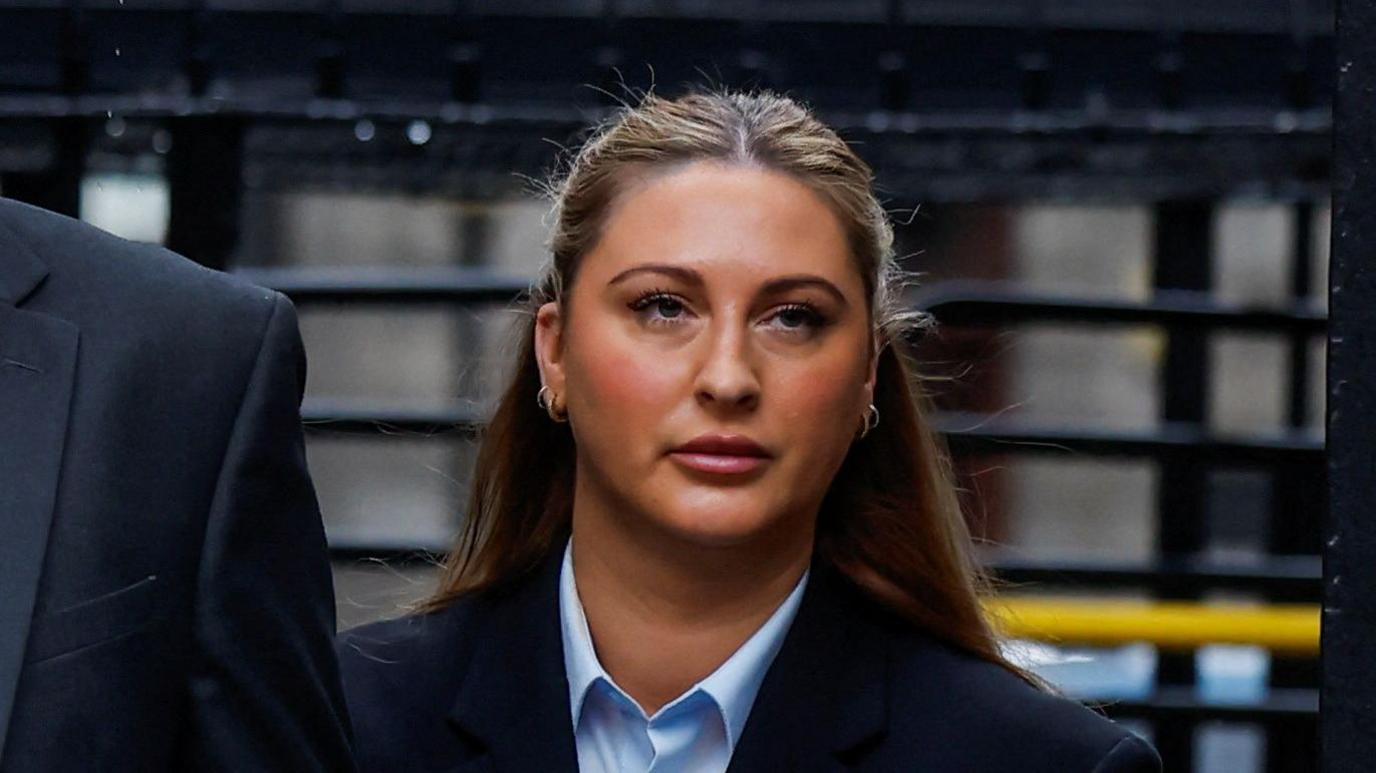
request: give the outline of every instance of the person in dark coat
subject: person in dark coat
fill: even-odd
[[[483,436],[464,526],[435,595],[412,615],[347,631],[336,642],[363,771],[567,771],[631,773],[860,770],[938,773],[1147,773],[1160,770],[1158,754],[1141,738],[1052,691],[1008,659],[982,608],[982,588],[943,447],[931,429],[904,339],[916,318],[903,310],[888,218],[873,193],[871,171],[846,143],[796,102],[772,94],[723,92],[647,99],[618,113],[587,142],[555,185],[553,260],[534,292],[514,374]]]
[[[293,307],[283,296],[212,271],[155,246],[132,243],[75,220],[0,198],[0,771],[352,771],[348,719],[331,642],[334,626],[333,592],[320,515],[304,457],[299,411],[306,366]]]

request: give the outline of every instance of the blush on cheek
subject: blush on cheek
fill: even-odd
[[[673,393],[677,379],[662,357],[646,356],[645,352],[632,352],[607,346],[584,353],[589,361],[581,363],[580,374],[569,374],[581,389],[583,402],[596,410],[613,411],[617,414],[598,417],[615,425],[625,426],[622,421],[639,421],[650,417],[631,415],[644,408],[657,408],[659,412],[667,413],[673,400]]]
[[[783,375],[777,383],[775,391],[778,396],[787,406],[784,412],[792,419],[806,421],[817,427],[826,426],[825,422],[842,421],[853,412],[858,423],[860,414],[859,409],[855,408],[860,392],[862,373],[848,362],[835,367],[823,368],[814,367],[798,369]]]

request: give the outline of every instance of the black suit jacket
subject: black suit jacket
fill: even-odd
[[[0,199],[0,771],[350,770],[346,714],[331,642],[334,620],[331,580],[317,505],[305,465],[299,415],[305,363],[292,306],[279,294],[244,284],[155,247],[127,242],[74,220]]]
[[[868,602],[841,575],[816,561],[798,613],[764,680],[731,761],[730,771],[874,771],[1068,773],[1147,773],[1161,769],[1156,752],[1140,739],[1074,702],[1037,691],[1002,668],[961,653],[908,629]],[[355,728],[355,746],[361,771],[575,771],[577,766],[560,636],[558,582],[562,551],[556,551],[535,574],[504,592],[463,599],[440,612],[368,625],[342,634],[337,640],[345,691]]]

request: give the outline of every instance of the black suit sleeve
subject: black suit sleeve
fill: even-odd
[[[294,309],[284,297],[273,293],[271,312],[222,462],[198,568],[195,630],[200,660],[191,684],[192,736],[186,745],[188,769],[215,771],[352,771],[347,712],[343,703],[332,639],[335,622],[330,569],[317,502],[306,466],[299,410],[304,384],[305,361]]]
[[[1134,735],[1129,735],[1114,746],[1094,768],[1092,773],[1161,773],[1162,763],[1156,751],[1146,742]]]

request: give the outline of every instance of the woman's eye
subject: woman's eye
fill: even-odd
[[[672,319],[681,315],[683,311],[683,307],[680,302],[672,298],[658,298],[651,304],[658,312],[659,316]]]
[[[774,314],[772,319],[777,320],[777,325],[790,333],[800,333],[810,336],[828,325],[828,319],[810,303],[787,304]]]
[[[645,317],[650,325],[674,325],[688,313],[683,301],[672,293],[655,290],[637,298],[629,304],[633,311]],[[815,331],[827,326],[827,319],[810,303],[797,303],[778,309],[768,318],[768,322],[789,333],[796,331]],[[647,315],[647,309],[653,313]]]
[[[817,311],[805,305],[795,305],[782,308],[773,315],[772,320],[779,327],[790,331],[815,329],[823,326],[824,320]]]
[[[642,297],[630,304],[630,308],[651,322],[673,320],[678,319],[686,314],[687,310],[683,301],[672,295],[661,293],[653,293]]]

